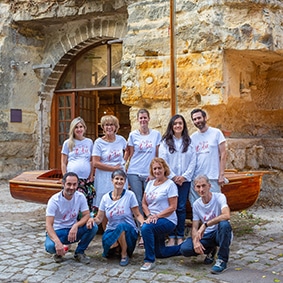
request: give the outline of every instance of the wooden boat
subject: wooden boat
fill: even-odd
[[[13,198],[36,203],[46,204],[51,196],[62,189],[61,179],[62,175],[61,170],[55,169],[50,170],[40,171],[33,171],[25,172],[14,178],[9,181],[10,191]],[[246,172],[238,172],[234,170],[229,171],[225,171],[225,176],[230,182],[222,187],[222,191],[226,196],[231,211],[239,211],[244,210],[252,206],[258,198],[260,192],[262,177],[264,173],[260,171],[258,172],[254,171]],[[191,207],[189,201],[187,203],[187,219],[191,218]]]
[[[13,198],[36,203],[46,204],[51,196],[62,189],[62,182],[61,184],[62,175],[61,170],[55,169],[50,170],[46,170],[30,171],[24,172],[18,176],[14,178],[9,181],[10,192]]]

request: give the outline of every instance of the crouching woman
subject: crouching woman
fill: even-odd
[[[121,266],[125,266],[129,263],[129,259],[132,255],[136,246],[136,242],[138,238],[138,230],[135,219],[142,224],[145,220],[139,210],[138,203],[135,194],[131,191],[124,189],[124,186],[126,182],[126,175],[124,171],[120,169],[113,171],[111,176],[112,180],[113,188],[110,192],[105,194],[102,198],[96,218],[90,218],[87,223],[87,227],[92,227],[95,222],[98,226],[103,220],[106,217],[108,221],[107,224],[106,229],[102,237],[103,252],[103,256],[107,257],[111,254],[113,250],[120,250],[121,259],[120,264]]]

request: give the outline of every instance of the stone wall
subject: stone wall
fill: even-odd
[[[177,88],[178,111],[189,118],[188,110],[200,106],[209,110],[212,125],[229,129],[239,136],[251,136],[274,135],[280,138],[283,130],[282,125],[279,121],[283,114],[282,103],[282,82],[281,78],[283,43],[281,23],[282,19],[281,12],[283,5],[281,1],[246,1],[233,0],[229,1],[176,1],[176,49],[175,53],[177,70],[176,78]],[[162,117],[170,114],[170,40],[168,31],[170,11],[168,1],[142,1],[129,6],[128,32],[124,42],[124,61],[123,102],[132,106],[142,106],[155,109],[155,102],[161,103],[162,109],[158,115],[164,121],[161,127],[164,131],[166,122]]]

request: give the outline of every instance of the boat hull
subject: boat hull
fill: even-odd
[[[42,170],[25,172],[14,178],[9,181],[10,191],[13,198],[36,203],[46,204],[51,196],[62,189],[62,185],[61,181],[62,177],[61,171],[57,169],[51,170]],[[222,191],[225,195],[231,211],[242,211],[252,206],[258,198],[260,191],[263,173],[257,172],[244,172],[226,171],[224,176],[230,181],[222,187]],[[191,207],[189,201],[187,203],[187,218],[191,219]]]
[[[61,181],[62,177],[61,171],[56,169],[57,170],[47,170],[49,171],[44,170],[32,171],[25,172],[14,178],[9,181],[10,193],[13,198],[23,200],[29,202],[33,202],[37,203],[46,204],[51,196],[58,192],[62,189],[62,185]]]

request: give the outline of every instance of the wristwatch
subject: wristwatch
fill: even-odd
[[[207,228],[208,226],[207,222],[204,222],[205,227]]]

